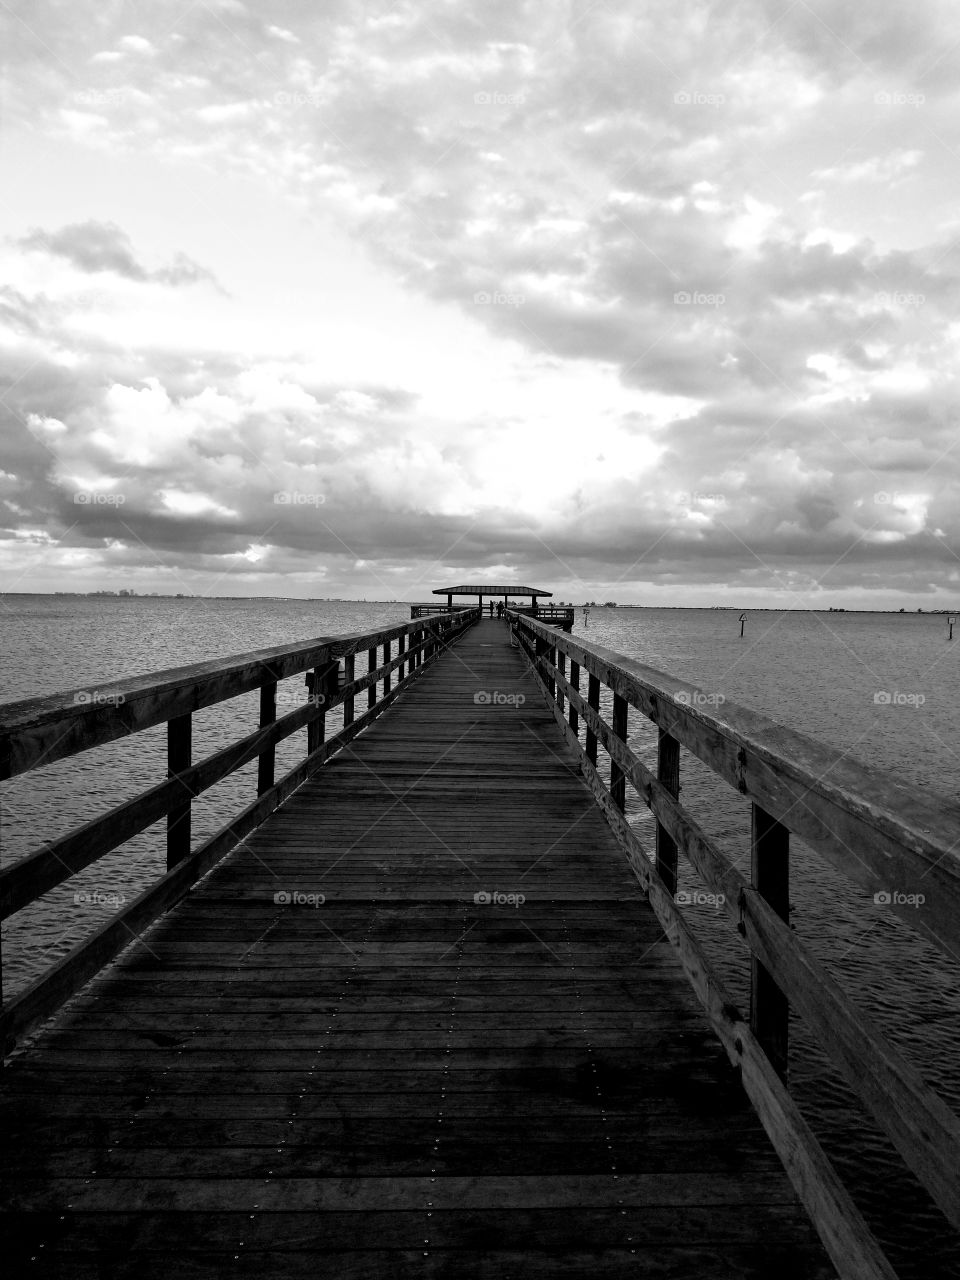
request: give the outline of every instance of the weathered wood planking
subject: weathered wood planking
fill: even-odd
[[[834,1273],[610,831],[501,623],[484,621],[395,699],[392,709],[304,784],[185,900],[68,1007],[5,1071],[1,1107],[15,1142],[16,1171],[4,1188],[12,1204],[3,1255],[16,1274],[56,1276],[490,1276],[833,1277]],[[324,894],[323,904],[274,902],[275,893]],[[525,696],[525,703],[473,700],[476,693]],[[495,892],[526,901],[474,901]]]

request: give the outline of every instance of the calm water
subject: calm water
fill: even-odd
[[[710,610],[594,610],[585,628],[579,609],[575,632],[777,719],[931,794],[960,817],[956,802],[960,762],[960,703],[956,695],[960,642],[947,643],[945,617],[930,615],[752,613],[741,640],[735,613]],[[92,688],[127,676],[281,643],[366,629],[409,618],[408,605],[323,602],[36,597],[0,598],[4,659],[3,702],[79,685]],[[960,971],[798,842],[792,854],[792,923],[824,963],[956,1111],[960,1111]],[[866,1119],[799,1024],[792,1027],[791,1087],[903,1276],[938,1280],[960,1274],[958,1243]],[[161,726],[3,785],[0,815],[0,856],[4,864],[164,778],[166,733]],[[111,908],[74,898],[95,891],[131,899],[163,869],[163,828],[159,824],[20,915],[4,929],[5,989],[9,994],[65,952]],[[742,868],[749,868],[749,812],[744,800],[684,752],[681,768],[684,802]],[[748,964],[722,917],[708,907],[689,907],[690,918],[738,999],[746,1006]],[[195,715],[195,759],[256,726],[256,694]],[[253,764],[213,790],[195,808],[195,838],[211,834],[256,793]],[[655,760],[655,735],[641,717],[631,711],[630,742],[650,765]],[[651,844],[651,817],[634,797],[627,807],[639,836]],[[303,757],[303,732],[278,749],[278,772]],[[280,686],[281,712],[303,699],[302,677]],[[907,694],[910,699],[877,704],[876,693]],[[680,887],[697,887],[689,875]]]

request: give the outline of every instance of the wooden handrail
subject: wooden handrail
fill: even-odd
[[[926,896],[960,902],[960,812],[918,799],[886,776],[850,760],[842,753],[728,702],[715,714],[700,690],[598,645],[573,638],[513,611],[509,617],[538,682],[634,870],[746,1088],[841,1276],[894,1275],[786,1090],[786,1029],[790,1004],[801,1015],[853,1090],[953,1226],[960,1228],[960,1120],[873,1025],[788,926],[788,836],[793,830],[858,883],[890,889],[923,880]],[[749,1029],[724,992],[676,904],[676,853],[681,852],[713,893],[751,955],[751,1007]],[[752,802],[752,880],[750,884],[683,807],[679,799],[679,745],[685,746]],[[659,727],[658,767],[655,775],[626,744],[626,704],[638,709]],[[902,911],[905,919],[950,956],[957,957],[960,919],[939,903],[923,919]],[[657,861],[653,866],[623,814],[623,784],[630,783],[656,819]],[[612,724],[600,716],[600,685],[613,693]],[[597,767],[598,744],[610,759],[607,782]],[[579,690],[580,668],[590,673],[587,698]],[[569,659],[577,680],[567,680],[561,655]]]
[[[168,779],[0,870],[0,920],[9,917],[160,819],[168,817],[167,874],[1,1009],[4,1053],[36,1023],[49,1015],[186,891],[313,772],[371,722],[444,647],[480,616],[474,607],[370,632],[325,638],[156,673],[111,684],[95,700],[88,690],[73,690],[0,707],[0,756],[4,778],[16,775],[166,721],[168,725]],[[240,816],[197,849],[189,847],[192,800],[255,758],[258,762],[258,797]],[[261,691],[259,728],[196,763],[190,752],[192,712],[257,689]],[[307,758],[277,782],[273,778],[275,745],[304,727],[308,730]],[[275,703],[277,681],[307,672],[305,704],[277,719]],[[326,712],[343,703],[344,729],[324,742]],[[365,650],[370,669],[354,679],[354,655]],[[355,697],[366,689],[368,705],[364,715],[354,717]],[[344,657],[345,682],[336,681],[340,657]],[[391,641],[402,641],[393,655]],[[398,669],[407,673],[391,681]]]
[[[273,647],[109,683],[92,689],[91,685],[0,706],[0,782],[28,770],[257,689],[269,681],[280,681],[336,659],[378,646],[400,636],[422,631],[426,622],[417,620],[370,632],[319,638],[294,645]],[[431,621],[436,622],[477,611],[467,608]]]
[[[938,1188],[935,1196],[946,1214],[960,1228],[960,1121],[922,1080],[914,1068],[868,1024],[855,1005],[763,897],[748,882],[667,789],[594,711],[581,701],[580,716],[593,723],[602,745],[707,885],[733,923],[735,932],[769,971],[779,987],[804,1016],[853,1089],[857,1092],[922,1182],[934,1177]],[[924,1134],[929,1134],[932,1145],[929,1153],[924,1146]]]
[[[715,773],[827,858],[839,870],[868,891],[890,893],[889,908],[957,961],[960,955],[960,807],[945,799],[934,802],[916,795],[887,774],[857,762],[846,753],[786,727],[754,711],[725,700],[716,712],[709,709],[710,699],[700,688],[644,665],[614,651],[559,632],[528,617],[522,617],[523,630],[557,648],[709,766]],[[918,905],[897,901],[899,897],[919,894],[926,900]]]

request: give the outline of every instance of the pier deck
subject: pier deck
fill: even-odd
[[[10,1274],[66,1277],[423,1277],[646,1276],[817,1280],[835,1275],[760,1125],[554,721],[502,623],[486,620],[473,627],[369,728],[301,788],[196,889],[15,1057],[3,1075],[2,1117],[8,1136],[5,1197],[14,1207],[2,1251]]]

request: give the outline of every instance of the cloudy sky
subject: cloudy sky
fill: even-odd
[[[960,11],[952,0],[718,0],[713,4],[626,0],[486,0],[477,3],[335,0],[3,0],[0,4],[0,590],[113,589],[414,599],[449,581],[508,578],[553,588],[558,597],[648,603],[935,608],[960,604],[960,436],[956,393],[960,322]]]

